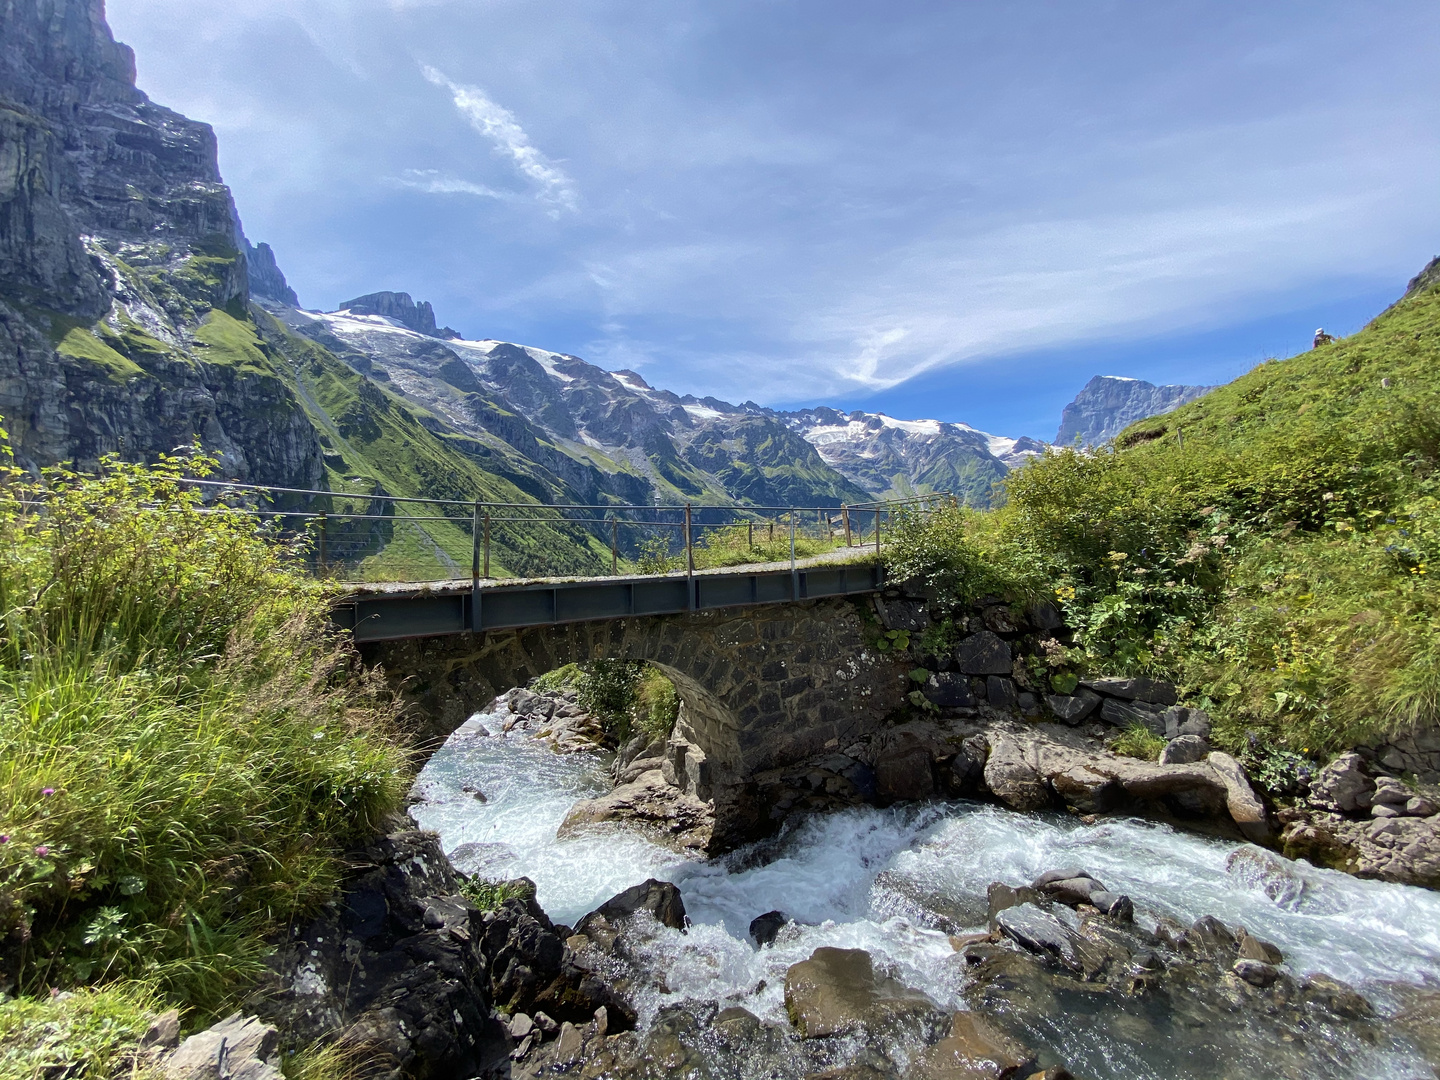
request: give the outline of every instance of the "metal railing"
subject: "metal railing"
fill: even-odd
[[[309,537],[307,562],[314,573],[347,582],[426,582],[471,580],[473,587],[493,579],[694,573],[724,566],[790,563],[792,570],[800,561],[819,556],[842,559],[847,554],[879,553],[894,515],[956,504],[952,493],[940,492],[907,499],[812,507],[686,503],[645,505],[610,503],[588,504],[512,503],[278,487],[188,478],[182,482],[207,489],[207,511],[264,517],[280,535]]]

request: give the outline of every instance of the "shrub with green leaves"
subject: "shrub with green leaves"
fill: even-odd
[[[225,1008],[261,969],[269,935],[330,899],[341,879],[343,854],[401,805],[409,768],[395,736],[397,707],[375,676],[365,674],[351,648],[328,628],[328,593],[297,569],[297,552],[267,534],[255,518],[208,505],[181,478],[211,465],[202,457],[167,457],[151,467],[108,459],[95,478],[54,470],[37,479],[9,470],[0,486],[0,928],[4,979],[21,995],[134,979],[201,1015]]]

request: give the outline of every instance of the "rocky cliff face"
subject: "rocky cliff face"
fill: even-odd
[[[133,53],[110,36],[101,0],[9,0],[0,6],[0,405],[20,463],[34,467],[71,459],[84,468],[109,451],[146,457],[201,437],[237,477],[311,486],[323,477],[319,444],[300,404],[279,374],[261,357],[257,364],[237,355],[217,313],[244,317],[249,288],[244,240],[230,194],[219,175],[212,129],[155,104],[136,88]]]
[[[342,303],[341,310],[360,316],[377,315],[391,319],[406,327],[424,335],[449,339],[460,338],[459,333],[450,327],[438,328],[432,306],[428,301],[422,301],[417,304],[408,293],[383,291],[365,295]]]
[[[257,298],[263,298],[297,307],[299,303],[297,295],[287,282],[276,261],[273,251],[267,243],[252,245],[246,240],[245,251],[251,296]]]
[[[1106,442],[1132,423],[1169,412],[1209,392],[1213,386],[1156,385],[1140,380],[1114,376],[1096,376],[1090,380],[1073,401],[1065,407],[1055,443],[1061,446],[1093,446]]]

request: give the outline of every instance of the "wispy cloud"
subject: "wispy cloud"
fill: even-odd
[[[496,189],[434,170],[407,169],[393,181],[397,185],[433,194],[461,194],[503,200],[515,198],[513,194]]]
[[[518,170],[538,187],[540,199],[558,210],[574,211],[578,209],[578,195],[573,180],[534,146],[512,112],[492,100],[479,87],[456,84],[435,68],[426,65],[421,68],[426,80],[450,92],[455,106],[476,131],[492,141],[497,152],[510,158]]]

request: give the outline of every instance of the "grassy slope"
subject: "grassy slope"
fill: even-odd
[[[1134,424],[1117,439],[1117,449],[1085,456],[1061,451],[1011,476],[1004,507],[966,526],[974,553],[1003,571],[1013,589],[1059,592],[1091,668],[1150,671],[1177,678],[1213,707],[1232,741],[1258,728],[1299,749],[1344,745],[1415,721],[1434,722],[1440,698],[1439,605],[1427,562],[1440,537],[1435,478],[1440,450],[1440,287],[1409,295],[1354,336],[1286,360],[1273,360],[1172,414]]]

